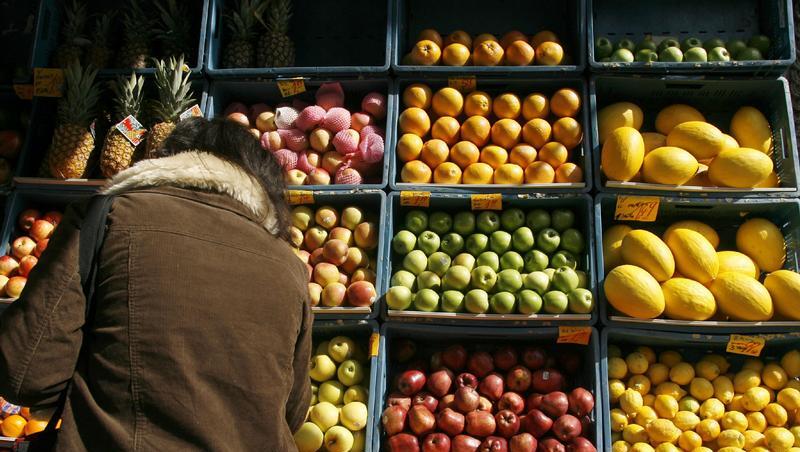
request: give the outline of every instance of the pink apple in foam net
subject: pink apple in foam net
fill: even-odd
[[[337,266],[324,262],[315,265],[314,269],[313,280],[317,283],[324,287],[339,281],[339,272]]]
[[[316,153],[307,151],[299,153],[297,168],[307,174],[314,170],[318,166],[319,162],[319,155]]]
[[[386,115],[387,103],[386,96],[377,92],[370,92],[362,100],[362,105],[361,103],[362,110],[366,111],[377,119],[383,119]]]
[[[335,151],[327,151],[322,157],[322,161],[321,165],[328,173],[335,174],[342,165],[344,164],[345,156]]]
[[[14,257],[6,255],[7,256],[0,256],[0,275],[5,276],[9,276],[18,269],[19,263]]]
[[[302,171],[298,169],[292,169],[284,173],[284,178],[286,185],[294,186],[297,185],[304,185],[308,178],[307,174]]]
[[[25,256],[32,254],[36,246],[36,242],[28,236],[21,236],[13,241],[11,246],[13,256],[19,259]]]
[[[19,215],[18,220],[18,224],[23,231],[26,231],[30,230],[35,221],[39,218],[41,214],[38,210],[34,209],[26,209]]]
[[[19,269],[19,275],[24,277],[28,277],[29,273],[35,266],[38,262],[38,259],[34,255],[29,255],[24,257],[20,260]]]
[[[367,307],[372,305],[377,298],[377,293],[373,284],[366,281],[358,281],[351,284],[347,289],[347,299],[351,305],[361,307]]]

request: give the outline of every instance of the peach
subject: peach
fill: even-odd
[[[34,250],[33,255],[37,257],[41,257],[42,254],[46,249],[49,243],[49,239],[45,239],[37,243],[36,247]]]
[[[322,262],[325,262],[323,255],[324,248],[320,247],[322,248],[318,248],[309,254],[309,263],[314,266]]]
[[[346,287],[342,284],[338,282],[334,282],[323,288],[321,295],[321,304],[328,307],[335,307],[343,305],[346,294]]]
[[[331,177],[329,172],[323,168],[315,168],[309,173],[308,180],[309,184],[316,185],[330,185]]]
[[[19,270],[18,274],[24,277],[28,277],[31,270],[35,267],[39,260],[33,255],[29,255],[24,257],[20,261],[19,266]]]
[[[371,250],[376,248],[378,243],[378,229],[377,225],[371,222],[361,222],[356,228],[354,232],[356,245],[366,250]]]
[[[360,267],[366,267],[369,263],[369,259],[367,255],[364,251],[359,248],[355,247],[349,248],[345,261],[339,266],[347,273],[351,274]]]
[[[304,241],[307,250],[312,251],[322,247],[327,238],[328,232],[324,229],[318,226],[313,226],[307,230],[305,236],[305,241]]]
[[[34,222],[39,218],[41,214],[38,210],[34,209],[26,209],[19,215],[18,219],[18,223],[21,229],[25,231],[30,230]]]
[[[298,228],[294,226],[290,226],[290,238],[292,245],[298,248],[302,246],[304,240],[304,236],[303,232]]]
[[[27,278],[20,276],[14,276],[8,280],[5,286],[5,292],[8,297],[16,299],[20,296],[27,282]]]
[[[308,264],[310,261],[310,253],[304,250],[294,249],[295,253],[300,260],[304,263]]]
[[[364,267],[362,267],[353,272],[351,279],[351,282],[366,281],[370,282],[375,285],[376,281],[376,273],[371,269]]]
[[[38,242],[42,240],[50,238],[55,228],[55,225],[45,220],[36,220],[31,228],[29,232],[30,237],[35,241]]]
[[[371,306],[377,298],[377,293],[373,283],[366,281],[358,281],[351,284],[347,289],[346,297],[349,303],[354,306],[364,307]]]
[[[7,256],[0,256],[0,275],[4,276],[8,276],[17,270],[19,266],[19,262],[11,256],[5,255]]]
[[[309,295],[311,303],[311,306],[318,306],[320,302],[323,289],[324,288],[315,282],[308,283]]]
[[[363,212],[358,207],[350,206],[343,209],[341,216],[341,222],[342,226],[350,230],[354,230],[356,226],[362,222],[364,218]]]
[[[341,226],[337,226],[330,231],[329,236],[330,240],[336,239],[344,241],[348,246],[352,246],[353,242],[352,230],[348,229]]]
[[[318,225],[328,230],[329,230],[338,225],[339,220],[339,216],[337,210],[330,206],[323,206],[318,208],[315,215],[315,220]]]
[[[334,239],[332,240],[328,240],[323,247],[323,257],[327,262],[339,266],[347,261],[349,249],[347,243],[341,240]]]
[[[28,236],[21,236],[13,241],[12,246],[12,255],[19,259],[23,257],[31,254],[34,250],[36,246],[36,242]]]
[[[238,123],[245,127],[249,128],[250,124],[249,118],[246,114],[238,112],[227,114],[226,118],[231,121]]]
[[[308,179],[308,175],[302,171],[298,169],[292,169],[284,173],[284,178],[285,184],[291,186],[295,186],[304,185]]]
[[[318,128],[313,130],[309,136],[309,142],[312,149],[319,152],[324,152],[332,150],[332,142],[334,135],[329,131],[322,128]]]
[[[328,285],[339,281],[340,275],[338,268],[334,265],[326,262],[321,262],[314,267],[313,277],[313,281],[324,287]]]

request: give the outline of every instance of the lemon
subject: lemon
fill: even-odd
[[[770,400],[770,394],[765,388],[759,387],[753,387],[746,390],[743,395],[742,404],[747,411],[760,411],[768,405]]]
[[[777,401],[785,408],[789,410],[794,410],[800,408],[800,393],[797,389],[791,388],[784,388],[778,393],[777,397]]]
[[[770,426],[781,427],[785,425],[788,421],[788,414],[785,408],[779,404],[775,403],[769,403],[762,411],[767,421]]]
[[[719,423],[715,420],[711,419],[704,419],[696,426],[695,430],[700,436],[704,442],[712,441],[717,438],[720,433],[720,427]]]
[[[760,359],[754,358],[749,358],[745,360],[743,366],[742,364],[742,369],[747,369],[755,371],[760,374],[764,367],[764,363]]]
[[[629,424],[624,428],[622,432],[624,440],[630,443],[644,442],[648,441],[648,436],[645,427],[641,426],[637,424]]]
[[[795,438],[794,447],[800,447],[800,426],[794,426],[789,429],[792,434],[793,434]]]
[[[639,443],[634,444],[631,449],[631,452],[655,452],[655,450],[652,446],[648,444],[643,442],[639,442]]]
[[[729,377],[721,375],[712,380],[712,384],[714,387],[714,397],[715,397],[725,404],[730,403],[734,396],[734,387],[733,383]]]
[[[732,399],[727,405],[727,409],[733,411],[738,411],[742,412],[747,411],[742,404],[743,396],[742,394],[736,394]]]
[[[725,408],[724,404],[715,398],[710,398],[703,402],[700,407],[699,414],[702,419],[707,419],[718,420],[722,418],[725,412]]]
[[[785,386],[789,378],[783,368],[778,365],[773,363],[769,363],[763,368],[761,377],[764,384],[774,390],[780,390]]]
[[[765,437],[762,433],[754,430],[746,430],[744,433],[745,439],[745,443],[743,447],[745,450],[749,450],[755,447],[762,447],[766,444]]]
[[[667,380],[669,376],[669,368],[665,365],[661,363],[655,363],[648,368],[647,375],[652,385],[657,385]]]
[[[743,393],[751,388],[759,386],[761,382],[760,375],[757,371],[750,369],[744,369],[735,375],[733,382],[735,391],[737,393]]]
[[[645,373],[649,365],[647,358],[645,355],[639,352],[633,352],[626,357],[627,370],[633,374],[640,375]]]
[[[658,443],[663,442],[672,442],[677,440],[681,433],[681,432],[669,419],[656,419],[648,424],[646,430],[650,440]]]
[[[628,371],[626,361],[618,357],[608,358],[608,373],[610,378],[618,379],[622,379],[627,375]]]
[[[743,432],[736,430],[730,429],[726,429],[720,433],[720,434],[717,438],[717,444],[722,447],[733,447],[742,448],[745,443],[745,438]]]
[[[669,376],[671,381],[679,385],[685,385],[689,384],[694,377],[695,373],[694,368],[690,364],[683,362],[671,367]]]
[[[730,367],[730,364],[724,356],[716,354],[711,354],[704,357],[703,360],[709,361],[717,365],[720,370],[721,374],[727,373]]]
[[[775,428],[767,431],[765,435],[766,446],[768,447],[770,451],[778,452],[789,451],[787,450],[794,445],[794,435],[788,430],[784,428]]]
[[[695,449],[691,452],[715,452],[711,449],[706,447],[699,447]]]
[[[746,431],[748,427],[748,422],[746,416],[742,413],[738,411],[727,411],[723,416],[720,421],[722,428],[729,430],[734,430],[742,432]]]
[[[655,452],[681,452],[681,450],[673,444],[668,442],[665,442],[660,444],[655,448]]]
[[[686,396],[679,400],[679,409],[682,411],[688,411],[696,414],[699,412],[700,404],[695,398],[690,396]]]
[[[691,451],[697,448],[702,446],[702,439],[699,434],[693,431],[684,431],[681,435],[678,440],[678,445],[685,451]]]
[[[672,382],[665,382],[656,386],[654,393],[657,395],[668,395],[674,399],[679,400],[684,397],[688,393],[678,385]]]
[[[647,394],[643,396],[643,402],[644,406],[653,407],[655,398],[656,397],[652,394]]]
[[[643,402],[642,395],[638,392],[632,389],[626,389],[626,390],[619,399],[619,405],[627,414],[632,415],[636,413],[639,408],[643,406]]]
[[[714,395],[714,388],[711,382],[704,378],[694,378],[691,380],[689,393],[699,401],[704,401],[710,398]]]
[[[609,395],[612,403],[616,403],[620,397],[625,391],[627,389],[625,385],[621,380],[617,379],[609,380]]]
[[[673,421],[676,427],[683,431],[693,430],[700,421],[700,418],[696,414],[689,411],[679,411],[674,417]]]
[[[800,376],[800,350],[791,350],[784,355],[781,359],[781,365],[784,369],[789,377],[795,378]]]
[[[748,412],[746,416],[748,423],[748,428],[755,431],[759,432],[763,432],[766,430],[767,424],[766,418],[763,413],[759,412]]]
[[[620,440],[613,443],[612,446],[611,452],[630,452],[632,446],[624,440]]]
[[[644,397],[650,392],[651,384],[650,380],[646,376],[642,375],[634,375],[628,380],[627,387],[635,390],[640,393]]]
[[[615,432],[621,432],[627,427],[628,423],[628,419],[626,413],[620,409],[612,409],[610,413],[610,422],[611,430]]]
[[[639,346],[633,351],[643,354],[646,358],[649,365],[651,365],[657,362],[657,356],[654,350],[647,346]]]
[[[660,353],[659,356],[659,362],[670,368],[676,365],[682,361],[682,357],[679,352],[675,351],[668,350]]]
[[[659,417],[667,419],[672,419],[676,414],[679,410],[678,403],[676,399],[668,395],[657,395],[654,402],[654,408]]]
[[[647,406],[641,406],[637,411],[635,419],[635,423],[642,426],[646,427],[651,422],[658,419],[658,415],[651,407]]]
[[[710,361],[706,360],[701,360],[695,364],[695,372],[696,376],[701,377],[707,380],[712,381],[716,379],[720,374],[720,370],[718,366],[714,363]]]

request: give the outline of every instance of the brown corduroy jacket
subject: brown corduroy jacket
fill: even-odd
[[[56,450],[73,451],[87,450],[146,451],[156,450],[283,451],[296,450],[291,434],[302,425],[310,401],[309,366],[312,315],[308,304],[307,271],[286,242],[274,237],[275,219],[263,190],[239,169],[208,154],[189,153],[139,164],[116,177],[106,191],[117,195],[111,210],[105,242],[99,260],[90,337],[83,335],[86,302],[78,273],[79,226],[84,206],[71,207],[29,279],[21,298],[0,316],[0,394],[13,403],[36,407],[53,406],[71,379],[71,387]]]

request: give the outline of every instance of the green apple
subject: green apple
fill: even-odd
[[[305,422],[298,431],[294,433],[294,442],[299,452],[315,452],[322,447],[324,437],[323,433],[317,425],[312,422]]]
[[[652,38],[653,37],[648,35],[641,41],[637,44],[635,49],[637,52],[641,50],[649,50],[653,52],[657,52],[657,45]]]
[[[681,51],[685,52],[692,48],[696,48],[698,47],[702,48],[702,44],[703,44],[701,40],[695,37],[690,37],[686,39],[681,43]]]
[[[552,212],[551,219],[552,217],[552,223],[551,227],[557,231],[562,232],[567,229],[573,227],[575,222],[575,215],[573,211],[568,209],[557,209]]]
[[[408,271],[415,275],[418,275],[427,268],[427,255],[422,251],[417,249],[412,251],[405,256],[403,260],[403,268]]]
[[[659,56],[659,61],[664,62],[683,62],[683,52],[677,47],[668,47],[660,51]]]
[[[541,296],[536,291],[525,289],[518,293],[518,311],[522,314],[528,315],[537,313],[541,310],[543,303]]]
[[[489,239],[487,235],[480,233],[476,233],[468,236],[466,242],[466,250],[475,257],[488,249]]]
[[[495,252],[491,251],[487,251],[480,254],[476,261],[476,266],[486,266],[490,268],[496,272],[500,270],[499,263],[499,256]]]
[[[356,401],[345,404],[340,411],[340,422],[343,426],[352,431],[357,431],[366,427],[368,412],[367,406],[364,403]]]
[[[324,438],[325,450],[328,452],[348,452],[352,449],[354,442],[353,432],[342,426],[337,425],[332,427],[325,433]]]
[[[590,314],[593,308],[593,298],[592,294],[589,290],[582,288],[577,288],[568,293],[568,305],[571,312],[579,314]]]
[[[328,402],[321,402],[311,408],[309,415],[309,419],[324,432],[328,431],[332,427],[338,423],[339,412],[335,405]]]
[[[727,62],[731,60],[731,55],[727,49],[723,47],[716,47],[708,51],[708,60],[718,62]]]
[[[318,396],[319,386],[314,382],[313,381],[310,385],[311,389],[311,399],[310,406],[312,406],[318,403]]]
[[[450,266],[451,264],[451,259],[449,255],[443,252],[439,251],[432,254],[428,257],[427,269],[432,272],[439,276],[443,276]]]
[[[626,49],[632,51],[636,48],[636,45],[632,40],[627,38],[624,38],[619,41],[618,42],[615,47],[616,50],[622,49]]]
[[[567,295],[559,291],[548,291],[543,296],[543,307],[544,311],[550,314],[562,314],[566,312],[568,308],[568,299]]]
[[[421,289],[415,294],[413,304],[415,309],[420,311],[431,312],[438,310],[439,296],[437,292],[431,289]]]
[[[441,240],[440,249],[452,257],[460,253],[464,248],[465,242],[462,236],[456,233],[451,232],[443,236]]]
[[[526,226],[522,226],[514,231],[512,235],[512,248],[516,251],[523,253],[532,249],[535,243],[533,230]]]
[[[680,43],[677,39],[670,37],[663,39],[659,44],[657,49],[660,54],[664,49],[665,49],[669,47],[675,47],[680,48]]]
[[[310,367],[309,375],[314,381],[323,382],[329,380],[336,375],[336,364],[330,357],[324,354],[319,354],[312,357]]]
[[[341,382],[334,380],[329,380],[321,384],[318,391],[318,400],[321,402],[327,402],[336,405],[342,404],[346,388]]]
[[[501,292],[505,291],[514,293],[524,286],[521,275],[517,270],[507,269],[497,273],[497,278],[495,286],[496,291]]]
[[[578,270],[576,272],[578,276],[579,280],[578,287],[581,288],[587,289],[588,287],[588,277],[587,275],[584,271]]]
[[[579,277],[574,269],[567,267],[559,267],[554,273],[552,280],[552,284],[554,288],[565,293],[568,293],[577,288],[579,283]]]
[[[342,384],[349,386],[360,384],[364,378],[364,371],[362,365],[356,360],[351,359],[345,361],[339,365],[337,372],[337,377]]]
[[[328,355],[336,362],[342,362],[352,357],[356,349],[356,345],[352,339],[344,336],[337,336],[329,341],[328,350]]]
[[[501,230],[491,233],[489,241],[489,245],[490,249],[499,255],[504,253],[510,249],[512,237],[510,233]]]
[[[762,35],[753,35],[748,41],[747,46],[756,49],[763,55],[767,55],[770,45],[770,41],[769,37]]]
[[[612,54],[613,50],[613,45],[610,40],[606,37],[598,37],[595,41],[594,47],[595,51],[595,58],[598,60],[602,58],[608,57]]]
[[[417,244],[417,249],[421,250],[428,256],[432,254],[438,250],[440,246],[441,241],[439,235],[432,231],[426,230],[421,233],[418,237]]]
[[[478,231],[487,234],[489,234],[500,229],[500,218],[495,212],[491,211],[483,211],[477,216],[476,223],[476,227]]]
[[[490,304],[492,312],[500,314],[510,314],[515,311],[516,299],[515,295],[509,292],[499,292],[493,295],[490,300]]]
[[[525,263],[524,270],[527,272],[539,271],[543,270],[548,267],[549,263],[549,257],[543,252],[539,250],[531,250],[525,254],[524,259]]]
[[[693,47],[685,51],[684,56],[684,62],[708,62],[708,55],[706,50],[701,47]]]
[[[480,265],[473,270],[472,269],[470,283],[472,288],[483,290],[487,292],[491,290],[497,282],[497,273],[491,267]]]
[[[551,215],[546,211],[542,209],[535,209],[527,213],[526,220],[526,225],[535,233],[536,233],[543,229],[550,227],[551,223]]]
[[[445,212],[438,211],[431,214],[430,213],[428,225],[429,229],[438,234],[443,235],[450,231],[452,227],[453,221],[452,216]]]
[[[747,48],[747,44],[743,40],[739,39],[733,39],[728,41],[725,45],[725,47],[729,52],[733,59],[738,59],[738,53],[743,50]]]
[[[545,272],[541,271],[534,271],[526,275],[523,282],[525,288],[536,292],[541,295],[547,292],[550,288],[551,280],[549,276]]]
[[[386,301],[389,309],[394,310],[405,310],[410,307],[413,299],[413,295],[410,289],[404,286],[393,286],[386,292]]]
[[[343,399],[344,404],[348,404],[352,402],[360,402],[367,403],[369,399],[369,393],[368,389],[361,385],[355,385],[348,388],[347,389],[344,394]]]
[[[411,232],[407,230],[400,230],[394,237],[392,241],[392,247],[395,252],[401,255],[405,255],[414,249],[416,245],[417,237]]]
[[[453,265],[448,269],[443,278],[442,283],[442,288],[447,291],[450,290],[462,291],[468,288],[471,280],[471,275],[470,270],[466,267],[458,265]]]
[[[395,272],[391,279],[390,284],[392,286],[403,286],[409,289],[414,289],[415,285],[416,276],[412,273],[406,270],[400,270]]]
[[[638,62],[650,63],[658,61],[658,54],[654,50],[648,49],[642,49],[638,50],[635,56],[635,61]]]
[[[441,278],[435,273],[431,271],[426,270],[418,275],[417,280],[417,284],[418,290],[427,289],[431,289],[435,291],[441,290]]]
[[[536,247],[540,250],[546,253],[551,253],[555,252],[558,248],[560,244],[560,235],[555,229],[551,228],[546,228],[539,232],[536,238]]]
[[[473,233],[475,229],[476,224],[476,220],[475,216],[472,212],[468,211],[462,211],[454,215],[453,220],[453,231],[464,236],[466,236]]]
[[[626,62],[626,63],[634,61],[634,55],[632,51],[624,48],[619,49],[615,50],[611,57],[612,61],[617,62]]]
[[[502,212],[501,217],[501,226],[505,231],[512,232],[521,227],[525,224],[526,219],[525,214],[521,209],[516,208],[512,208],[506,210]]]
[[[452,266],[461,266],[466,267],[470,272],[474,268],[476,260],[472,254],[466,253],[461,253],[454,258],[452,262]]]
[[[747,47],[736,54],[736,59],[742,61],[764,60],[762,53],[758,49],[751,47]]]
[[[577,261],[573,254],[568,251],[564,250],[560,250],[553,255],[550,262],[552,268],[557,269],[561,267],[568,267],[573,269],[577,269]]]
[[[560,247],[574,254],[579,254],[583,252],[585,247],[585,242],[582,233],[576,229],[570,228],[562,232]]]
[[[473,289],[466,294],[464,300],[464,304],[467,311],[474,314],[479,314],[486,313],[489,309],[489,298],[486,291],[479,289]]]
[[[329,341],[325,341],[318,344],[316,349],[314,355],[327,355],[330,342]]]
[[[543,271],[548,277],[551,283],[556,269],[551,267],[544,270]]]
[[[521,272],[524,268],[524,261],[522,256],[518,253],[514,251],[509,251],[500,256],[500,269],[504,270],[508,269],[512,269]]]
[[[421,210],[412,210],[406,214],[405,219],[405,228],[413,233],[418,235],[427,229],[428,229],[428,222],[429,222],[427,213]]]
[[[463,305],[465,296],[462,292],[455,290],[447,290],[442,294],[442,298],[441,302],[442,306],[442,310],[446,312],[459,312],[463,310]]]
[[[703,48],[707,50],[710,53],[712,49],[720,47],[724,48],[725,46],[725,41],[719,38],[711,38],[703,42]]]

